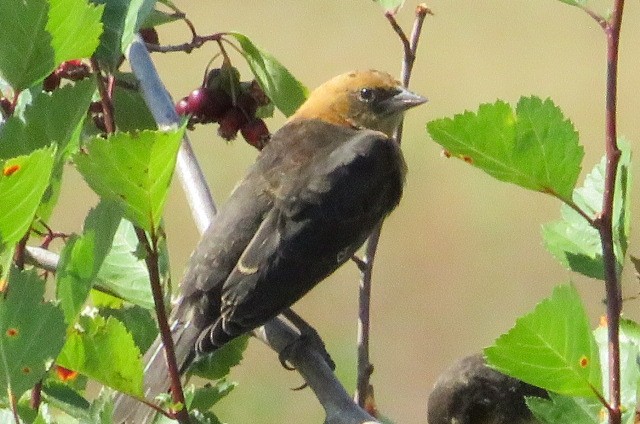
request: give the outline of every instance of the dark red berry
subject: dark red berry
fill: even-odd
[[[175,109],[178,115],[186,115],[188,114],[187,110],[188,110],[188,97],[184,97],[178,101],[175,106]]]
[[[259,84],[256,80],[252,80],[249,85],[248,90],[249,95],[254,99],[258,106],[265,106],[269,104],[271,99],[267,96],[264,92]]]
[[[223,138],[228,141],[235,139],[237,135],[238,130],[247,122],[246,116],[243,111],[236,107],[233,107],[227,111],[219,122],[218,134]]]
[[[79,59],[75,59],[64,62],[58,67],[57,72],[61,78],[65,78],[73,81],[77,81],[85,78],[89,76],[91,72],[89,66]]]
[[[4,97],[0,97],[0,107],[4,113],[5,118],[6,117],[11,116],[13,113],[14,109],[13,105],[10,100]]]
[[[61,78],[59,74],[58,70],[56,70],[53,72],[44,79],[43,84],[43,90],[49,92],[50,92],[56,89],[60,86]]]
[[[102,113],[103,111],[103,107],[101,102],[97,101],[95,102],[91,102],[89,106],[89,112],[94,113]]]
[[[208,100],[202,111],[203,122],[218,122],[232,106],[232,101],[230,96],[221,88],[215,89],[206,89],[208,94]]]
[[[103,113],[95,113],[97,114],[92,114],[92,119],[94,123],[94,125],[102,132],[106,134],[107,130]]]
[[[150,44],[159,45],[159,39],[158,34],[155,28],[151,27],[152,28],[140,28],[139,33],[144,42]]]
[[[243,110],[248,117],[254,117],[258,107],[258,105],[254,98],[251,96],[249,92],[243,91],[238,96],[236,100],[236,106]]]
[[[266,145],[270,138],[270,134],[268,129],[265,123],[262,119],[257,118],[245,123],[240,129],[242,135],[245,140],[251,145],[259,150],[261,150]]]

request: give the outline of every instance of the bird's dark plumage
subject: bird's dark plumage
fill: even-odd
[[[181,285],[181,297],[172,315],[177,360],[183,371],[194,356],[211,352],[234,338],[263,324],[290,306],[351,257],[375,227],[400,201],[406,167],[400,149],[391,136],[406,109],[422,103],[426,100],[405,90],[387,74],[375,71],[345,73],[319,87],[281,129],[276,132],[227,201],[193,253]],[[150,371],[145,373],[149,397],[168,389],[168,379],[158,343],[145,356]],[[138,415],[126,422],[144,422]],[[126,410],[127,406],[120,403],[115,412]]]

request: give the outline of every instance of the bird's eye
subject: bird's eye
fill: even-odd
[[[359,99],[367,104],[375,99],[375,91],[371,89],[367,88],[364,88],[360,90],[359,95]]]

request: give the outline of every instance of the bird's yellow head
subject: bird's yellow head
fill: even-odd
[[[289,120],[308,119],[319,119],[333,124],[358,128],[365,128],[379,131],[391,136],[401,121],[403,113],[410,108],[425,103],[427,99],[405,89],[400,83],[387,73],[373,70],[351,72],[340,75],[326,82],[313,91],[307,100]]]

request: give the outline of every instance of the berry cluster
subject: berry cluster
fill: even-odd
[[[214,122],[219,124],[218,134],[226,140],[232,140],[236,138],[238,130],[249,144],[261,150],[270,138],[270,133],[264,121],[255,115],[259,107],[268,105],[270,101],[256,81],[240,82],[238,70],[230,66],[210,70],[201,86],[195,89],[187,96],[182,98],[176,105],[176,110],[179,115],[190,115],[190,124],[205,124]]]
[[[44,79],[43,84],[43,90],[50,92],[59,87],[62,79],[67,79],[73,81],[77,81],[88,77],[91,73],[89,66],[80,59],[65,61],[57,67],[51,74]]]

